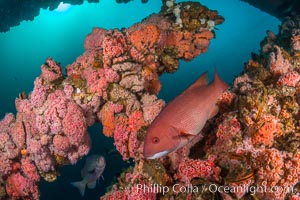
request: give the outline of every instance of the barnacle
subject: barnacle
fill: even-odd
[[[50,172],[40,172],[40,175],[48,182],[53,182],[58,178],[56,177],[60,174],[58,172],[54,171]]]
[[[55,158],[56,161],[58,165],[64,165],[68,163],[68,160],[64,157],[58,154],[54,154]]]
[[[22,156],[26,156],[30,154],[28,153],[27,149],[23,148],[23,150],[22,148],[20,152]]]
[[[0,199],[4,198],[7,194],[6,193],[5,187],[1,184],[0,187]]]
[[[294,132],[287,134],[277,138],[274,144],[275,147],[281,150],[283,150],[289,152],[295,153],[299,152],[300,144],[300,134],[298,133],[292,133]]]
[[[168,185],[172,183],[172,179],[171,178],[167,173],[166,169],[165,169],[164,165],[156,160],[145,160],[143,163],[143,171],[147,173],[151,178],[152,176],[152,180],[156,183],[163,185]]]

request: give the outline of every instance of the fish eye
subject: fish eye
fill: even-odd
[[[159,138],[158,137],[154,137],[152,140],[153,143],[156,144],[160,142]]]

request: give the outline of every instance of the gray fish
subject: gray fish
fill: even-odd
[[[101,175],[102,179],[103,178],[102,174],[105,168],[106,164],[105,159],[103,156],[97,155],[92,155],[87,158],[84,166],[82,170],[81,169],[81,174],[82,180],[78,182],[72,182],[71,184],[79,189],[81,195],[84,196],[86,186],[90,189],[94,189],[96,186],[97,181]]]

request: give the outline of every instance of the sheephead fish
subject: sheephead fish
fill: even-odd
[[[182,93],[178,96],[163,109],[149,126],[147,130],[144,145],[144,157],[148,159],[153,159],[161,157],[182,147],[192,140],[197,135],[201,132],[207,120],[215,116],[218,112],[218,107],[216,104],[218,99],[225,90],[228,89],[228,85],[220,79],[216,71],[215,70],[214,81],[208,85],[207,76],[207,72],[203,73],[198,80],[197,80]]]
[[[81,169],[81,174],[82,180],[78,182],[72,182],[71,184],[79,189],[81,195],[84,196],[86,186],[90,189],[94,189],[96,186],[97,181],[101,175],[102,179],[103,178],[102,174],[105,168],[106,164],[105,159],[103,156],[97,155],[92,155],[88,157],[87,158],[85,164],[82,170]]]

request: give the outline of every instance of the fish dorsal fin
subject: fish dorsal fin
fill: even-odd
[[[187,89],[191,89],[206,85],[208,84],[207,76],[208,72],[204,72],[189,88]]]
[[[220,78],[215,68],[214,75],[214,79],[213,84],[217,86],[217,88],[220,88],[222,92],[228,89],[229,86]]]

